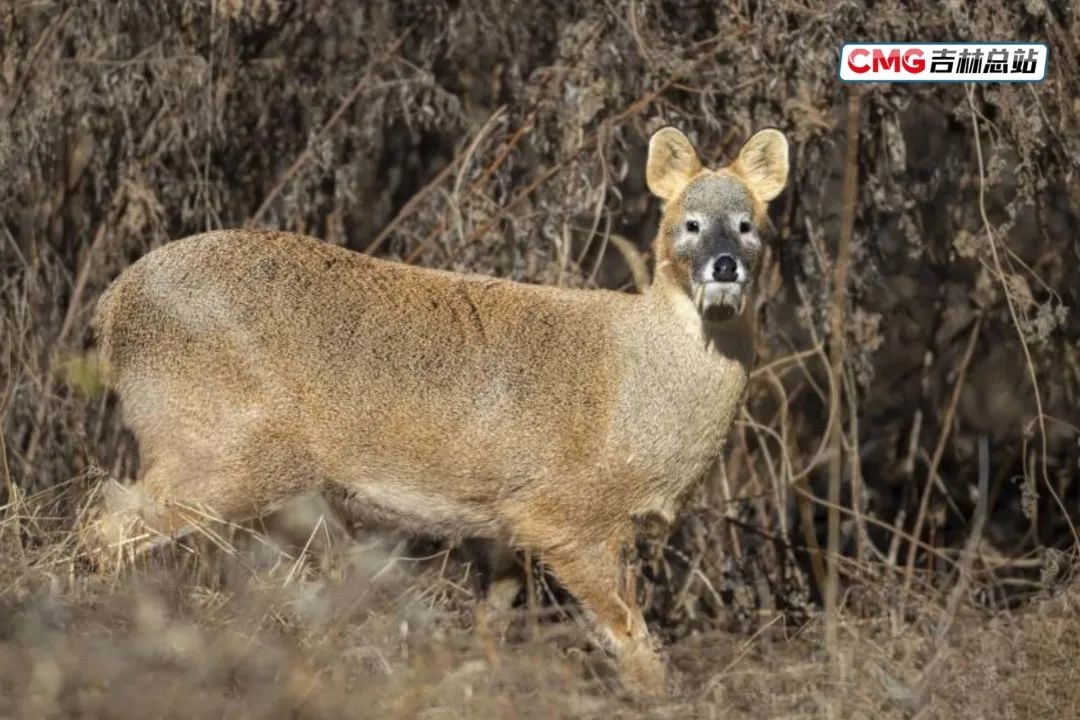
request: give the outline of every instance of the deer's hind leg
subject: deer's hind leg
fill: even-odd
[[[309,462],[291,447],[285,438],[265,433],[243,438],[248,442],[224,444],[209,432],[204,441],[144,447],[138,480],[128,488],[110,480],[102,494],[102,501],[87,535],[92,552],[106,563],[136,557],[148,550],[189,534],[200,533],[223,545],[228,524],[253,519],[274,510],[280,504],[317,486],[318,482]]]
[[[148,551],[188,533],[193,528],[179,508],[170,506],[171,493],[161,491],[171,485],[169,478],[182,471],[179,465],[168,460],[150,463],[143,459],[136,482],[126,485],[111,478],[98,485],[91,505],[83,517],[79,533],[81,544],[98,570],[114,569],[134,560]]]

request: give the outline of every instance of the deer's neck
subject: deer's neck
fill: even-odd
[[[617,356],[621,362],[616,410],[608,443],[611,463],[648,487],[634,512],[656,512],[670,521],[692,485],[701,479],[722,452],[726,439],[743,398],[754,354],[750,303],[740,312],[715,323],[702,319],[687,289],[659,278],[639,301],[638,312],[620,319],[616,327]]]
[[[661,265],[657,270],[650,292],[654,302],[661,304],[660,312],[669,313],[675,324],[685,332],[690,342],[698,345],[708,355],[716,354],[744,365],[747,374],[754,361],[754,299],[752,289],[748,291],[740,309],[719,317],[703,316],[693,299],[688,285],[677,279],[667,265]]]

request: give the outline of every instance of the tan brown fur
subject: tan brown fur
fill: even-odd
[[[703,169],[688,142],[679,146],[681,169],[650,149],[649,178],[669,199],[657,244],[658,269],[651,290],[643,295],[561,289],[405,266],[288,233],[244,230],[212,232],[176,241],[149,254],[123,272],[98,303],[95,320],[101,351],[140,449],[141,467],[137,486],[148,501],[140,518],[158,533],[176,534],[192,523],[196,506],[233,520],[249,518],[325,483],[341,484],[376,519],[445,536],[490,536],[539,554],[594,619],[633,683],[662,691],[666,674],[651,644],[622,559],[633,538],[635,517],[673,518],[687,492],[717,459],[742,397],[754,351],[746,312],[720,321],[702,318],[670,252],[669,226],[679,212],[680,193]],[[738,164],[722,171],[746,188],[759,220],[764,204],[744,176],[763,182]]]

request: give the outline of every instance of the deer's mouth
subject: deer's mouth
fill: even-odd
[[[693,299],[700,314],[704,317],[722,317],[735,313],[740,313],[744,306],[747,294],[745,282],[728,282],[713,281],[702,283],[693,283]]]

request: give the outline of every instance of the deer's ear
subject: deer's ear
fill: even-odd
[[[742,148],[734,165],[734,169],[744,180],[754,195],[764,202],[769,202],[781,193],[786,183],[789,170],[788,145],[786,138],[779,130],[765,128],[751,137]]]
[[[694,147],[684,134],[672,127],[665,127],[653,134],[650,140],[646,174],[647,185],[653,194],[666,201],[676,196],[695,174],[701,171],[702,164]]]

